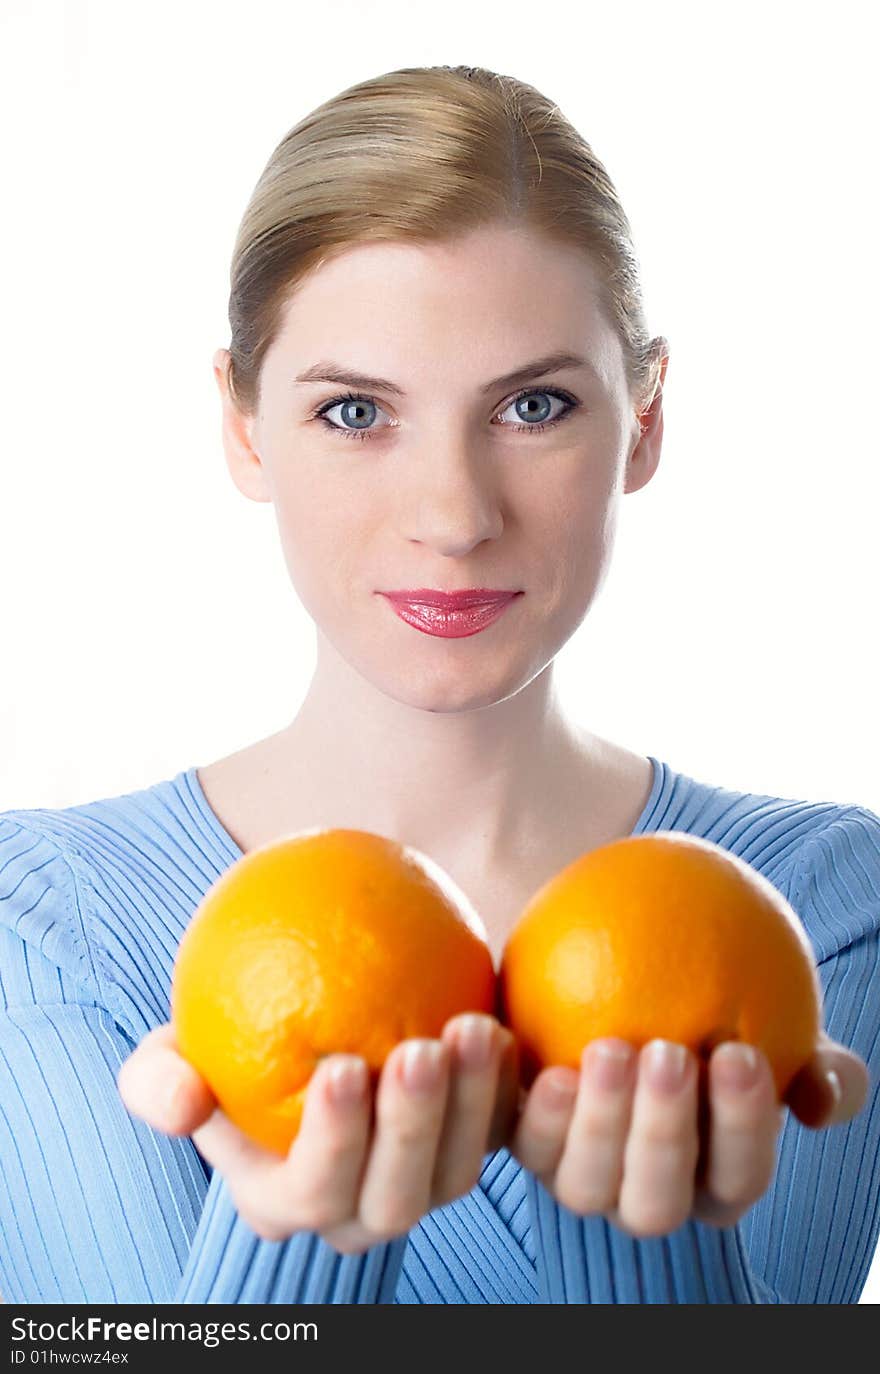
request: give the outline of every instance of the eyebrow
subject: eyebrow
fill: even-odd
[[[487,383],[480,388],[482,395],[499,388],[517,385],[548,373],[577,368],[586,368],[598,379],[598,373],[588,359],[571,353],[558,351],[532,361],[510,372]],[[323,361],[313,365],[296,376],[295,383],[327,382],[366,389],[380,390],[401,397],[405,396],[404,389],[390,380],[364,374],[328,361]]]

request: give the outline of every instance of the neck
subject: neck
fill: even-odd
[[[408,705],[382,693],[353,669],[321,637],[316,671],[297,715],[277,740],[278,787],[283,790],[286,763],[309,781],[311,811],[317,823],[370,830],[418,848],[440,863],[454,860],[459,870],[477,871],[527,863],[532,855],[547,851],[571,805],[584,806],[585,794],[598,777],[598,741],[565,718],[557,699],[550,664],[522,690],[490,705],[438,710]]]

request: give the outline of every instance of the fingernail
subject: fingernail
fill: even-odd
[[[178,1115],[184,1088],[184,1079],[181,1073],[173,1074],[169,1080],[164,1083],[162,1089],[163,1113],[173,1117]]]
[[[439,1084],[441,1073],[442,1044],[436,1040],[425,1039],[410,1041],[406,1044],[403,1057],[402,1076],[404,1084],[410,1091],[419,1092],[429,1091]]]
[[[759,1075],[758,1059],[754,1047],[743,1043],[725,1042],[715,1052],[713,1058],[716,1068],[716,1076],[721,1086],[737,1091],[747,1090],[757,1082]]]
[[[622,1042],[598,1040],[589,1045],[586,1050],[587,1070],[590,1081],[600,1088],[611,1090],[621,1088],[626,1081],[632,1056],[632,1050]]]
[[[660,1039],[655,1039],[649,1043],[646,1056],[648,1082],[654,1087],[665,1092],[677,1091],[683,1084],[687,1062],[687,1052],[685,1047],[678,1043]]]
[[[332,1065],[329,1072],[331,1098],[340,1105],[351,1105],[362,1099],[366,1090],[367,1074],[365,1061],[358,1056],[343,1057],[339,1056]]]
[[[825,1072],[825,1077],[833,1096],[833,1103],[832,1110],[835,1112],[842,1099],[842,1088],[838,1074],[835,1070],[830,1069]]]
[[[480,1014],[475,1013],[463,1016],[456,1027],[456,1047],[460,1061],[468,1067],[477,1069],[485,1067],[489,1063],[493,1024],[488,1018]]]
[[[551,1073],[544,1076],[541,1083],[541,1094],[549,1107],[559,1109],[568,1107],[576,1095],[577,1085],[568,1074],[559,1076]]]

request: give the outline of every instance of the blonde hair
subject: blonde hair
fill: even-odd
[[[478,67],[436,66],[400,69],[355,84],[310,112],[285,135],[270,157],[254,189],[238,230],[230,270],[228,386],[241,412],[251,415],[258,410],[262,361],[278,332],[289,300],[308,273],[355,244],[381,240],[429,243],[446,240],[475,227],[501,222],[526,228],[590,253],[600,276],[602,310],[621,340],[629,393],[639,413],[654,399],[666,339],[649,337],[631,228],[607,172],[585,140],[547,97],[525,82]]]

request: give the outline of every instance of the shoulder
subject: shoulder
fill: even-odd
[[[0,812],[0,925],[93,993],[98,984],[77,882],[68,857],[57,835],[53,835],[48,813],[34,810]]]
[[[0,813],[0,927],[80,982],[136,1040],[170,1015],[170,979],[179,940],[202,896],[230,860],[215,850],[178,786],[180,776],[146,788],[69,807],[23,809]]]
[[[863,805],[838,806],[810,829],[798,846],[787,871],[785,894],[807,927],[820,960],[830,957],[859,940],[876,939],[880,933],[880,817]]]

